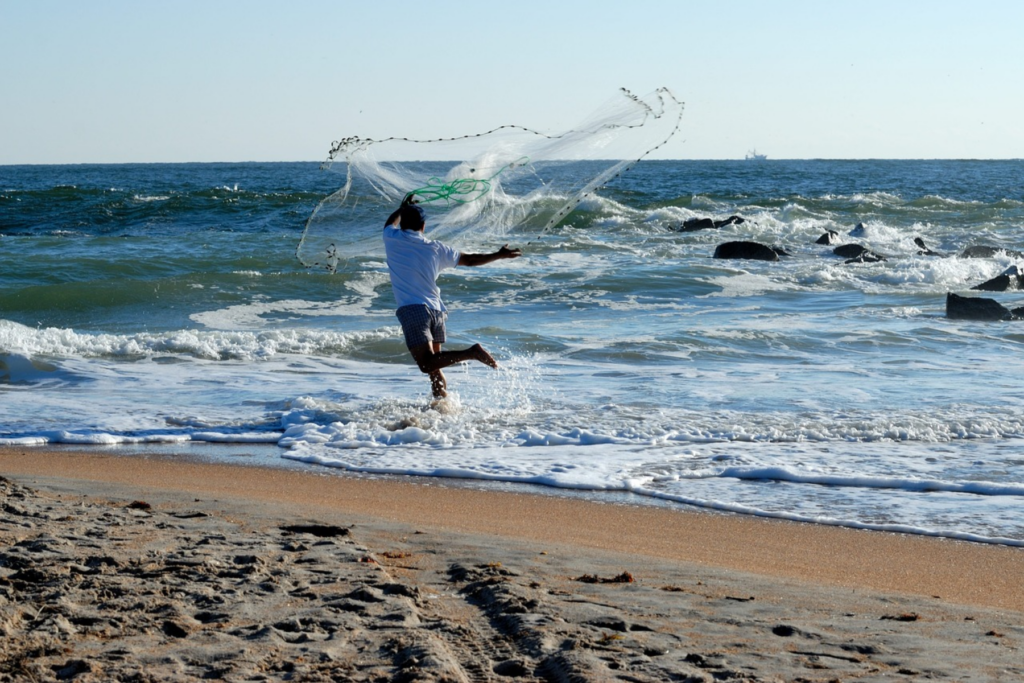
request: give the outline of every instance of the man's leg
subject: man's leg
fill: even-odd
[[[428,374],[432,388],[432,393],[435,398],[443,398],[447,396],[446,386],[446,379],[441,369],[437,369]],[[442,344],[437,342],[433,342],[431,350],[433,355],[437,355],[442,353]]]
[[[441,351],[441,344],[434,342],[421,345],[409,350],[421,371],[430,376],[435,398],[445,397],[446,381],[441,370],[454,364],[471,360],[476,360],[495,369],[499,366],[492,356],[478,343],[466,349],[457,351]]]

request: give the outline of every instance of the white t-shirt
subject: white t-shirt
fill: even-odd
[[[423,304],[435,310],[446,311],[440,297],[440,291],[435,280],[443,269],[456,267],[460,256],[460,252],[440,242],[426,239],[422,231],[404,230],[391,226],[385,226],[383,233],[384,246],[394,294],[398,308],[414,304]]]

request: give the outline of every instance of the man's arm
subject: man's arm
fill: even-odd
[[[483,254],[461,253],[457,265],[460,266],[483,266],[496,260],[518,258],[522,253],[520,249],[509,249],[507,243],[497,251],[489,254]]]

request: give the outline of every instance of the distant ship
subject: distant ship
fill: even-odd
[[[746,154],[746,160],[762,161],[767,159],[767,155],[757,153],[756,148]]]

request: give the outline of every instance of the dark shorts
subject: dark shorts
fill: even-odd
[[[446,313],[420,305],[408,305],[397,309],[396,314],[402,326],[408,348],[412,349],[430,343],[442,344],[446,341],[445,326]]]

